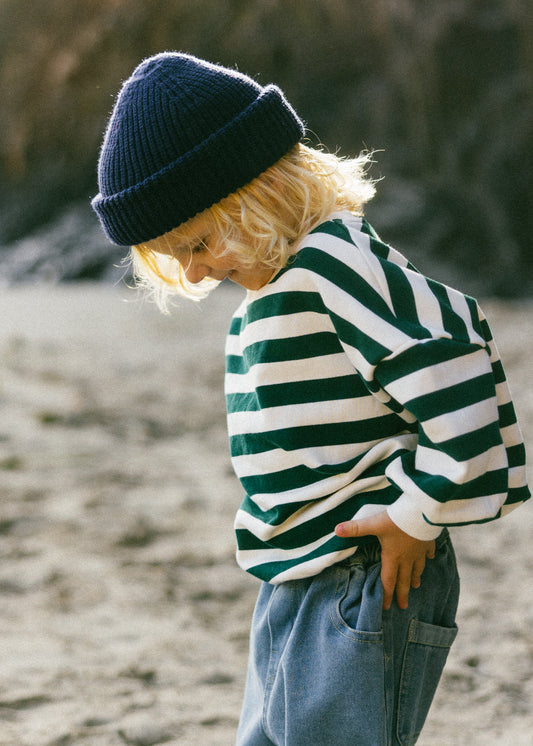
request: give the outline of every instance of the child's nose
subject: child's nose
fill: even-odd
[[[202,281],[209,274],[210,268],[203,264],[196,264],[191,262],[189,266],[185,268],[185,274],[188,281],[193,284],[196,284]]]

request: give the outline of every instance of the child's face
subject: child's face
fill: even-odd
[[[274,273],[272,268],[260,264],[250,267],[242,264],[235,255],[222,253],[223,248],[216,237],[209,234],[207,216],[203,213],[188,221],[179,232],[184,236],[182,245],[169,241],[167,245],[157,239],[157,248],[153,248],[159,253],[172,256],[179,261],[189,282],[195,284],[207,278],[219,281],[227,279],[249,290],[257,290],[264,286],[270,280]],[[187,239],[189,237],[201,237],[197,246],[191,252]]]

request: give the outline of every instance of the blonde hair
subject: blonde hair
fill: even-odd
[[[374,184],[366,174],[372,159],[370,154],[365,153],[349,160],[299,143],[275,164],[247,185],[228,196],[202,213],[207,222],[202,221],[210,234],[216,233],[219,245],[225,245],[221,254],[227,253],[237,257],[240,263],[248,267],[258,264],[271,267],[274,272],[284,267],[290,256],[296,252],[302,239],[335,211],[346,210],[362,216],[364,206],[375,194]],[[197,300],[203,297],[218,284],[216,280],[206,279],[195,285],[188,282],[182,265],[172,255],[172,246],[179,242],[191,251],[204,236],[193,235],[186,223],[156,239],[133,247],[131,255],[136,283],[151,291],[160,308],[166,311],[169,297],[176,294]]]

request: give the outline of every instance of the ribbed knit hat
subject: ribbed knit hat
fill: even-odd
[[[108,124],[98,163],[99,193],[91,202],[109,239],[119,245],[131,245],[151,240],[174,228],[248,183],[286,154],[303,136],[305,127],[278,87],[271,85],[263,87],[244,74],[181,53],[165,52],[144,60],[123,85]]]

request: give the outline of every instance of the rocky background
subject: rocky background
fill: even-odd
[[[532,288],[532,255],[529,246],[533,215],[529,207],[533,190],[533,17],[529,0],[196,0],[157,0],[0,0],[0,95],[2,118],[0,149],[0,275],[5,283],[23,280],[60,281],[117,277],[120,254],[107,244],[87,203],[96,190],[95,164],[105,124],[120,84],[144,56],[166,49],[186,51],[240,69],[264,83],[274,81],[283,88],[311,130],[329,148],[355,154],[364,148],[377,150],[373,176],[384,179],[369,215],[384,238],[400,247],[424,269],[471,292],[503,296],[529,295]]]

